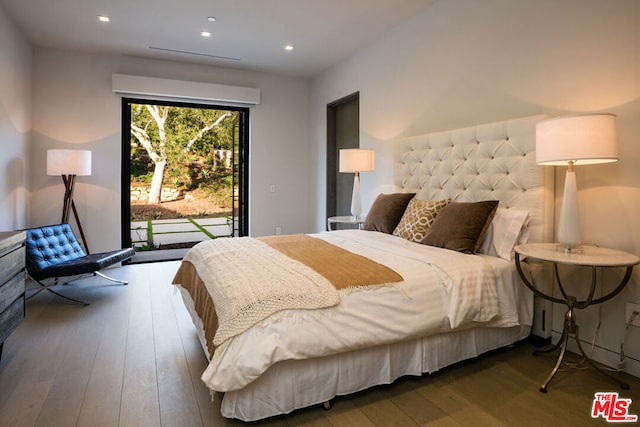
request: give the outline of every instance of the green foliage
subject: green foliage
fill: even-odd
[[[194,157],[207,159],[211,157],[214,149],[233,149],[234,143],[234,138],[237,134],[238,112],[203,108],[192,108],[172,106],[146,106],[142,104],[131,104],[131,115],[132,125],[145,131],[150,143],[150,148],[154,153],[163,157],[170,163],[193,161]],[[139,150],[146,151],[152,160],[153,154],[142,147],[139,140],[134,136],[132,140],[132,155],[138,155]],[[156,110],[159,116],[166,117],[163,130],[158,127],[158,123],[151,113],[150,108]],[[201,131],[216,124],[214,127],[204,132]],[[164,133],[164,139],[160,137]]]
[[[137,181],[144,183],[150,184],[152,178],[154,166],[149,157],[146,153],[138,151],[132,149],[130,160],[130,171],[131,177]]]
[[[231,186],[226,179],[232,172],[219,167],[215,168],[214,150],[219,149],[234,150],[234,141],[238,136],[238,112],[203,108],[192,108],[172,106],[146,106],[142,104],[131,104],[131,123],[132,127],[131,150],[131,180],[143,184],[151,183],[154,171],[154,160],[165,160],[167,164],[163,181],[167,180],[175,188],[189,191],[196,188],[201,188],[212,193]],[[147,147],[135,135],[134,128],[141,129],[149,143]],[[162,130],[150,110],[156,111],[160,117],[166,117]],[[203,132],[207,127],[213,127]]]

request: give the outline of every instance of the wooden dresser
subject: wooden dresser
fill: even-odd
[[[2,356],[2,351],[5,340],[14,329],[18,326],[25,316],[25,231],[17,232],[0,232],[0,361]]]

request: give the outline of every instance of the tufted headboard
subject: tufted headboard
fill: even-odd
[[[500,206],[525,210],[530,214],[528,242],[553,242],[554,204],[554,169],[540,166],[535,163],[535,127],[537,122],[549,116],[539,115],[404,138],[395,142],[396,162],[395,168],[396,182],[404,192],[416,192],[419,199],[434,200],[449,198],[456,201],[500,200]]]

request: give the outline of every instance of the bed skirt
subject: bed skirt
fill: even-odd
[[[516,326],[507,328],[491,327],[479,327],[368,348],[322,357],[303,360],[291,360],[276,363],[257,379],[242,389],[225,393],[222,399],[221,414],[227,418],[234,418],[245,421],[253,421],[277,415],[286,414],[299,409],[328,401],[337,396],[348,395],[377,385],[388,384],[405,375],[420,376],[425,373],[432,373],[452,364],[478,356],[491,350],[507,346],[528,337],[531,326]],[[188,311],[194,319],[198,319],[188,292],[178,285]],[[196,332],[207,355],[202,325],[196,322]]]
[[[431,373],[460,361],[476,357],[486,352],[512,344],[529,336],[530,326],[506,328],[476,328],[438,335],[313,359],[280,362],[269,368],[261,377],[241,390],[225,393],[222,400],[221,413],[224,417],[252,421],[276,415],[289,413],[295,410],[328,401],[337,396],[348,395],[377,385],[388,384],[405,375],[419,376],[425,373]]]

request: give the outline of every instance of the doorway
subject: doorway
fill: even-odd
[[[235,237],[248,235],[248,112],[246,108],[123,98],[122,103],[122,247],[133,247],[137,252],[133,262],[142,262],[181,258],[188,248],[201,241],[221,237]]]
[[[350,148],[359,148],[359,91],[346,97],[342,98],[327,105],[327,198],[326,202],[327,210],[327,218],[338,215],[343,216],[350,216],[351,201],[353,186],[353,174],[339,173],[339,150]],[[340,224],[336,224],[336,228],[340,228]]]

